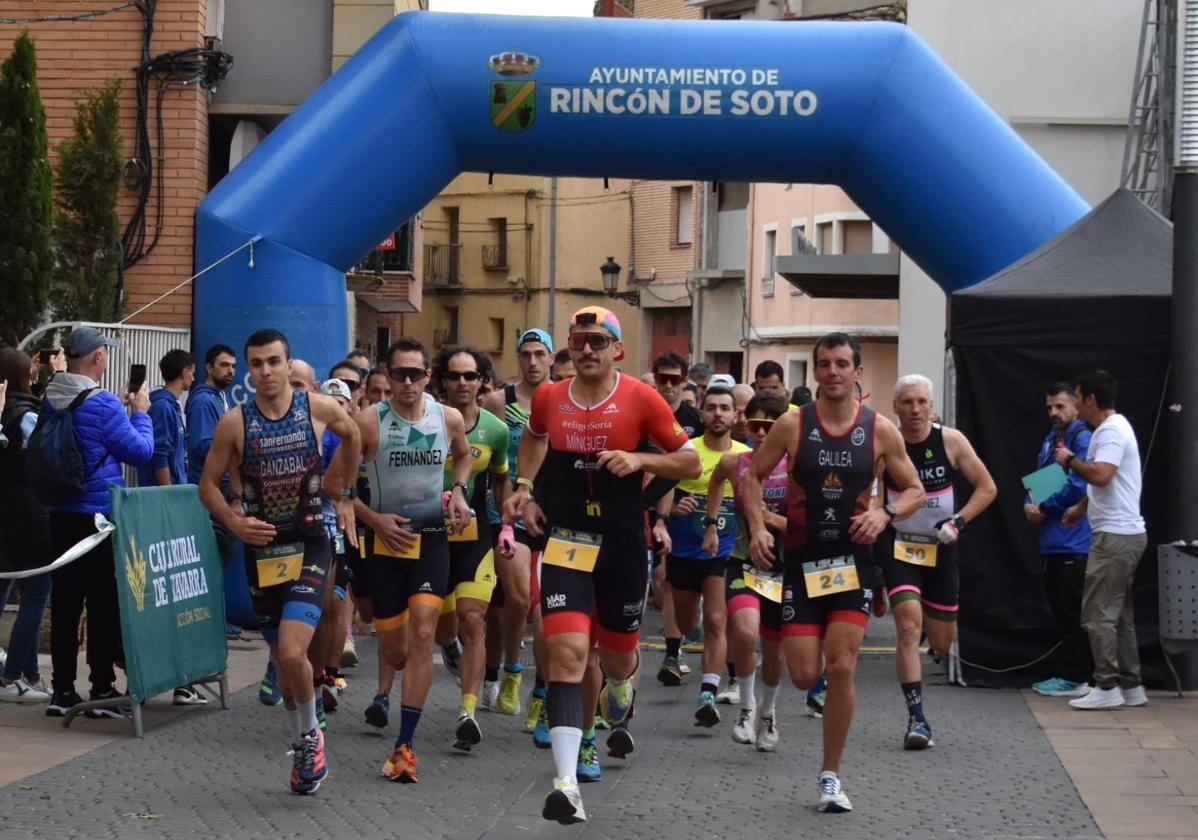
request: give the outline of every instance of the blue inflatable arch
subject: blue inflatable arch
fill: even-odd
[[[571,176],[838,184],[947,292],[974,284],[1041,245],[1089,210],[1084,200],[1001,120],[907,27],[882,23],[743,23],[516,17],[407,13],[385,26],[216,187],[197,212],[196,269],[207,266],[257,236],[252,267],[242,253],[197,280],[194,311],[197,350],[222,342],[240,348],[250,331],[269,324],[289,334],[295,354],[325,369],[348,348],[344,272],[462,171]]]

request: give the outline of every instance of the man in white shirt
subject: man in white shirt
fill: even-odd
[[[1135,434],[1127,419],[1115,411],[1116,381],[1107,371],[1097,370],[1082,374],[1076,381],[1078,416],[1095,429],[1085,459],[1065,447],[1057,448],[1056,459],[1061,466],[1074,471],[1088,483],[1087,497],[1064,513],[1061,522],[1072,527],[1087,513],[1092,529],[1081,609],[1081,622],[1089,637],[1094,661],[1094,687],[1088,694],[1069,702],[1076,709],[1102,709],[1145,705],[1148,701],[1141,680],[1134,620],[1133,585],[1135,571],[1147,545],[1145,525],[1140,512],[1141,462]]]

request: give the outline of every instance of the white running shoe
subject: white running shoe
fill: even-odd
[[[0,687],[0,701],[19,703],[48,703],[50,699],[50,694],[29,683],[25,678],[21,677],[12,682]]]
[[[1107,709],[1120,707],[1125,705],[1124,695],[1117,686],[1105,690],[1096,686],[1085,696],[1071,700],[1069,704],[1073,708],[1081,710]]]
[[[740,744],[750,744],[754,742],[756,723],[756,715],[753,708],[741,707],[731,735],[733,741]]]
[[[729,705],[739,705],[740,701],[740,688],[736,678],[731,678],[728,684],[717,692],[716,699],[716,704]]]
[[[755,745],[757,750],[763,752],[771,752],[775,751],[780,740],[774,715],[759,715],[756,722]]]
[[[820,774],[819,781],[820,796],[817,810],[824,813],[843,813],[852,811],[851,802],[843,790],[838,775],[826,770]]]
[[[1134,707],[1147,705],[1148,701],[1148,697],[1142,684],[1129,689],[1119,689],[1125,706]]]
[[[479,700],[480,707],[489,711],[493,711],[499,695],[499,681],[484,681],[481,694]]]
[[[546,797],[543,808],[542,815],[544,819],[556,821],[563,825],[567,825],[586,822],[586,815],[581,798],[577,781],[564,778],[554,778],[554,790]]]

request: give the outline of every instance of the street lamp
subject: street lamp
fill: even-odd
[[[624,301],[634,306],[640,306],[640,293],[635,291],[621,292],[617,291],[621,266],[615,262],[613,257],[609,256],[600,268],[603,290],[610,297]]]

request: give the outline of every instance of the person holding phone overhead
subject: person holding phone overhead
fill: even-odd
[[[98,385],[106,370],[111,349],[121,343],[90,326],[79,326],[67,338],[63,345],[67,358],[67,372],[56,375],[47,386],[38,422],[29,441],[32,486],[39,487],[37,465],[52,465],[55,453],[49,452],[50,431],[66,412],[72,416],[74,441],[82,461],[82,493],[57,493],[43,499],[48,509],[52,553],[56,558],[95,531],[94,514],[110,515],[109,485],[125,486],[121,465],[145,466],[153,456],[154,439],[148,390],[143,380],[136,391],[119,398]],[[102,541],[83,557],[52,572],[51,650],[53,692],[46,715],[63,716],[82,699],[75,691],[79,621],[86,603],[88,618],[87,639],[91,686],[90,700],[118,699],[114,667],[120,652],[120,627],[112,540]],[[89,711],[89,717],[119,717],[131,707],[117,706]],[[127,416],[124,402],[132,410]]]

